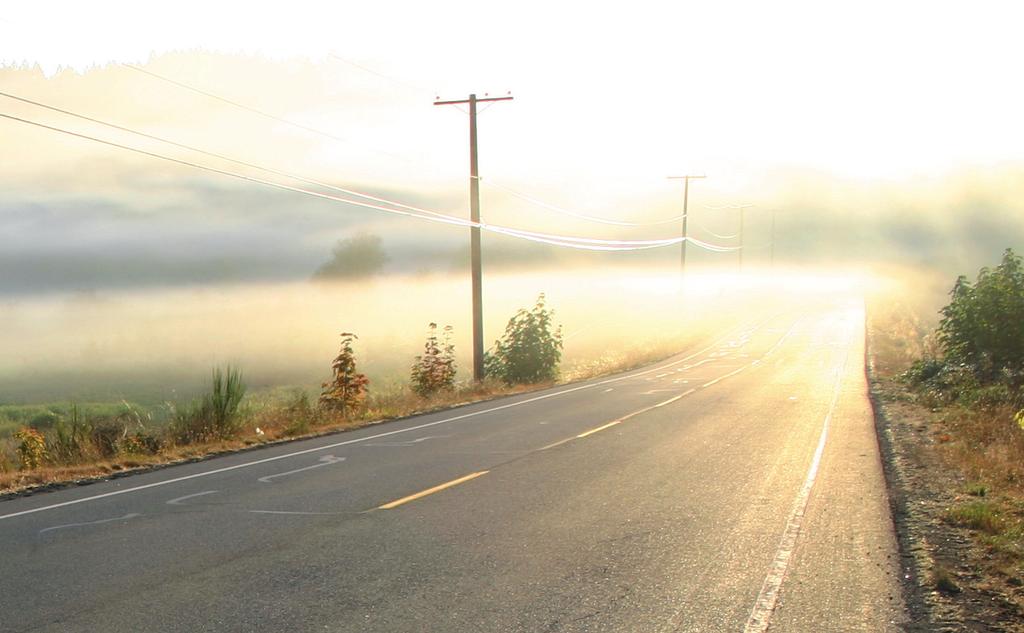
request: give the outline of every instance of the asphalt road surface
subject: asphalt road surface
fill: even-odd
[[[761,315],[661,363],[634,372],[84,486],[0,502],[0,631],[377,631],[382,632],[529,631],[792,631],[898,631],[906,616],[900,597],[898,559],[863,372],[863,310],[859,302],[831,299]]]

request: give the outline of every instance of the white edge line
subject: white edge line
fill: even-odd
[[[246,512],[260,514],[299,516],[334,516],[342,514],[338,512],[319,512],[297,511],[286,511],[264,510],[249,510]]]
[[[769,626],[771,616],[774,611],[780,590],[786,575],[791,557],[798,537],[811,490],[814,484],[825,446],[830,425],[839,396],[841,383],[848,357],[843,361],[837,374],[833,389],[833,397],[823,423],[819,441],[803,485],[797,495],[776,553],[767,576],[744,629],[744,633],[765,633]]]
[[[389,431],[370,436],[343,441],[276,456],[156,482],[67,501],[22,511],[0,515],[0,520],[4,520],[44,511],[162,486],[193,479],[250,467],[262,464],[389,436],[418,430],[477,416],[579,391],[649,374],[684,362],[702,354],[718,345],[721,340],[729,337],[727,333],[713,343],[685,357],[661,366],[555,392],[479,411],[468,413],[407,428]]]

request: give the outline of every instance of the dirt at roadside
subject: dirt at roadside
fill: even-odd
[[[969,631],[1024,632],[1024,588],[1010,580],[990,572],[989,553],[977,541],[968,529],[952,525],[944,519],[949,508],[962,501],[967,482],[943,460],[939,448],[945,437],[936,415],[928,409],[911,401],[903,385],[893,377],[879,376],[874,369],[873,355],[869,351],[868,366],[871,396],[902,559],[905,598],[912,620],[907,631]]]

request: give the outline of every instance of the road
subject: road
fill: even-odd
[[[666,361],[638,371],[113,480],[0,502],[0,631],[531,631],[896,631],[905,618],[900,596],[898,558],[863,371],[863,309],[857,301],[826,299],[760,315]]]

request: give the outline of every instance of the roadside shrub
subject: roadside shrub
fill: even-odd
[[[121,453],[127,454],[142,455],[146,454],[153,455],[157,454],[164,448],[166,443],[162,437],[156,434],[142,431],[124,437],[119,447]]]
[[[356,364],[352,342],[358,338],[354,333],[343,332],[341,336],[342,340],[339,353],[332,363],[333,377],[331,381],[322,383],[322,392],[319,399],[319,404],[321,408],[347,416],[359,408],[364,402],[368,387],[369,381],[366,375],[356,372]]]
[[[8,447],[0,444],[0,474],[5,473],[12,472],[18,468],[18,466],[7,450]]]
[[[912,386],[917,387],[928,383],[936,379],[945,368],[945,364],[941,359],[933,358],[925,358],[914,361],[911,365],[902,375],[903,379]]]
[[[437,336],[437,323],[430,323],[427,340],[424,346],[424,353],[416,358],[411,370],[412,390],[421,396],[426,397],[443,390],[449,390],[454,387],[456,368],[454,353],[454,346],[451,341],[452,326],[445,326],[441,340]]]
[[[82,459],[88,446],[91,429],[81,414],[77,405],[72,405],[67,419],[61,418],[56,421],[47,440],[47,453],[50,460],[57,463],[66,464],[74,463]]]
[[[33,416],[29,421],[29,426],[36,429],[45,429],[50,428],[61,419],[61,415],[53,411],[43,411]]]
[[[211,391],[182,411],[173,410],[174,418],[170,429],[175,441],[185,444],[231,438],[237,434],[241,425],[239,409],[246,390],[240,370],[229,366],[224,370],[217,368],[213,369]]]
[[[561,327],[554,325],[554,310],[546,308],[545,295],[541,292],[532,310],[520,309],[509,321],[503,336],[485,358],[485,369],[487,374],[500,379],[508,384],[526,384],[556,380],[563,346]]]
[[[21,466],[22,470],[29,470],[37,468],[41,465],[46,456],[46,444],[44,436],[34,429],[26,427],[14,432],[14,437],[17,442],[16,450]]]
[[[1000,264],[994,269],[982,268],[973,284],[961,275],[952,289],[950,303],[942,309],[938,337],[948,364],[961,364],[970,369],[980,382],[989,383],[1001,382],[1018,391],[1024,382],[1024,261],[1010,249],[1006,249]]]
[[[107,458],[115,456],[120,452],[120,446],[123,440],[127,435],[127,430],[124,425],[115,421],[108,420],[103,422],[92,425],[90,437],[93,446],[101,457]]]
[[[285,410],[289,421],[284,431],[286,435],[301,435],[309,432],[316,420],[316,413],[310,402],[309,395],[305,390],[296,390],[294,396],[286,405]]]

